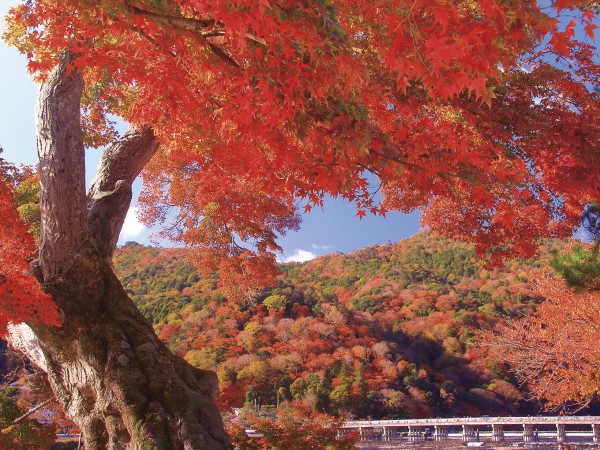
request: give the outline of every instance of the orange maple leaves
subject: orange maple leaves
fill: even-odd
[[[563,1],[544,11],[533,1],[502,2],[493,0],[449,3],[441,0],[417,0],[413,2],[356,0],[256,2],[240,1],[127,1],[35,0],[13,10],[8,38],[30,56],[30,69],[42,77],[55,63],[55,55],[68,48],[79,56],[75,63],[84,68],[87,86],[84,104],[89,143],[100,143],[113,132],[105,117],[111,112],[138,126],[151,126],[163,146],[163,155],[146,172],[145,208],[147,221],[163,221],[166,206],[173,206],[178,231],[170,235],[221,257],[232,253],[232,239],[246,241],[248,249],[266,257],[276,249],[274,238],[297,225],[295,214],[298,198],[317,206],[327,194],[356,202],[359,216],[369,211],[382,215],[388,209],[410,210],[431,208],[426,224],[448,234],[476,241],[483,253],[489,248],[497,259],[530,252],[538,236],[567,236],[577,225],[582,206],[599,198],[597,153],[599,95],[588,88],[600,84],[594,48],[574,41],[572,27],[562,30],[557,16],[564,8],[582,8],[579,19],[591,35],[595,13],[578,0]],[[367,172],[377,176],[387,200],[379,205],[367,180]],[[549,44],[540,49],[536,46],[549,36]],[[216,232],[218,246],[208,229]]]
[[[56,325],[60,323],[56,307],[47,294],[43,293],[38,283],[29,271],[28,258],[35,253],[35,246],[33,238],[27,231],[26,226],[18,214],[12,189],[4,179],[0,178],[0,210],[3,216],[0,224],[0,334],[5,334],[7,325],[11,322],[16,323],[25,321],[42,322]]]
[[[521,382],[527,386],[535,396],[547,402],[549,408],[574,408],[585,406],[600,390],[598,379],[598,366],[600,362],[600,353],[594,343],[598,341],[600,334],[597,318],[600,313],[600,293],[594,292],[574,293],[563,281],[546,274],[537,281],[537,293],[547,299],[537,306],[536,314],[521,319],[508,321],[493,337],[486,339],[486,344],[500,351],[502,355],[509,363]]]

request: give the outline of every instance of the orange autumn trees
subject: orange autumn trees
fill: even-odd
[[[210,397],[215,375],[197,370],[170,354],[132,303],[111,270],[110,261],[131,197],[131,183],[144,170],[143,216],[147,223],[165,223],[165,235],[196,249],[192,257],[205,270],[218,269],[221,280],[237,298],[273,279],[277,236],[299,225],[298,198],[307,210],[322,203],[324,195],[340,196],[357,203],[358,213],[423,209],[428,226],[476,242],[480,252],[498,260],[515,254],[532,254],[537,237],[566,235],[579,225],[582,208],[598,201],[598,80],[600,73],[593,46],[574,39],[576,26],[593,37],[595,13],[586,0],[561,0],[542,7],[531,0],[506,1],[270,0],[31,0],[10,11],[5,38],[28,56],[30,69],[41,84],[37,105],[41,217],[39,256],[32,264],[43,286],[60,310],[63,326],[34,324],[54,392],[82,430],[89,448],[132,448],[143,444],[181,448],[226,448],[230,446]],[[84,147],[108,145],[92,184],[86,193]],[[110,120],[115,115],[132,124],[128,132],[118,137]],[[374,195],[380,187],[385,199],[380,204]],[[576,18],[564,24],[563,15]]]
[[[319,204],[324,193],[356,200],[359,214],[429,207],[426,222],[434,228],[474,240],[497,257],[532,252],[536,236],[568,234],[577,224],[582,207],[598,196],[594,165],[597,160],[597,95],[588,88],[599,85],[593,45],[572,41],[576,21],[563,24],[557,18],[569,8],[584,8],[578,17],[586,33],[593,34],[595,13],[583,3],[558,2],[545,9],[535,3],[419,1],[415,3],[355,1],[163,1],[33,2],[14,9],[7,37],[31,57],[30,68],[42,78],[56,63],[56,56],[68,46],[75,55],[73,66],[84,69],[83,126],[88,144],[106,143],[115,136],[106,114],[116,113],[138,127],[151,127],[163,147],[147,169],[143,217],[149,222],[163,222],[170,206],[176,213],[166,235],[206,250],[199,262],[211,269],[223,263],[222,270],[243,286],[250,273],[260,282],[267,271],[260,261],[272,260],[276,234],[297,226],[295,198],[304,198],[307,209]],[[377,174],[387,200],[377,205],[365,174]],[[254,244],[254,255],[243,248],[245,241]],[[550,38],[544,46],[537,46],[541,38]],[[560,162],[568,153],[569,164]]]
[[[487,345],[498,352],[507,361],[518,378],[533,395],[545,401],[548,409],[571,411],[584,407],[600,392],[599,371],[600,351],[595,344],[600,336],[600,329],[597,318],[600,311],[600,291],[586,291],[577,293],[568,288],[565,282],[547,274],[536,281],[537,292],[546,299],[537,308],[535,314],[519,319],[509,320],[485,340]]]
[[[512,385],[505,365],[494,359],[495,351],[487,354],[473,345],[472,340],[477,329],[497,323],[500,319],[533,311],[537,302],[525,280],[539,263],[538,259],[513,262],[510,266],[484,270],[485,264],[476,255],[472,245],[451,241],[426,232],[394,244],[366,248],[350,254],[330,254],[306,263],[284,264],[276,288],[263,290],[250,302],[236,303],[228,300],[216,286],[216,277],[198,277],[192,265],[182,260],[184,249],[158,249],[131,243],[115,251],[115,270],[138,307],[154,324],[159,336],[167,341],[170,348],[194,366],[215,371],[219,378],[220,392],[217,403],[223,412],[244,404],[273,405],[291,401],[328,414],[379,419],[496,414],[528,414],[536,410],[537,404],[518,402],[523,394]],[[284,298],[286,305],[280,309],[271,308],[272,297]]]
[[[239,422],[229,426],[229,432],[236,447],[251,450],[265,450],[284,447],[291,450],[302,450],[308,448],[316,450],[351,450],[356,448],[356,443],[361,439],[357,432],[350,433],[342,429],[343,419],[334,419],[324,414],[315,413],[309,414],[295,411],[291,408],[279,408],[277,421],[270,418],[261,418],[250,415],[245,421],[247,426],[255,430],[261,436],[257,438],[248,437],[243,426]]]

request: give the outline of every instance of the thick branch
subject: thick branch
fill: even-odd
[[[60,63],[49,75],[39,91],[36,108],[36,120],[39,158],[40,162],[41,233],[40,240],[40,264],[44,280],[48,282],[61,276],[70,262],[72,254],[88,236],[86,217],[85,159],[80,120],[80,100],[84,83],[80,71],[70,66],[70,54],[65,54]]]
[[[129,4],[129,7],[134,14],[150,17],[156,20],[160,20],[168,24],[174,28],[197,32],[213,27],[219,27],[219,29],[212,30],[201,34],[201,36],[206,37],[222,36],[225,32],[220,29],[225,25],[221,22],[217,22],[213,19],[198,19],[181,16],[176,16],[145,10]],[[251,33],[246,33],[247,38],[262,45],[266,45],[266,41],[262,38],[258,37]]]
[[[158,143],[151,129],[147,128],[141,131],[132,127],[120,139],[105,150],[88,193],[88,222],[93,236],[107,258],[111,258],[132,199],[132,184],[143,168],[147,164],[158,149]]]
[[[222,25],[222,23],[217,24],[215,20],[211,19],[198,19],[181,16],[176,16],[145,10],[129,4],[128,6],[134,14],[150,17],[153,19],[158,19],[163,21],[174,27],[191,31],[201,31],[213,26]]]
[[[42,408],[53,400],[54,399],[50,398],[40,403],[31,409],[21,416],[17,418],[13,421],[12,425],[17,425],[25,420],[30,416]]]

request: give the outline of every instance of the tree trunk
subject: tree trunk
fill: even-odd
[[[40,347],[52,389],[68,415],[81,428],[87,449],[231,449],[219,412],[211,399],[218,387],[215,373],[192,368],[184,359],[172,354],[156,336],[151,325],[139,312],[112,271],[110,259],[131,200],[131,184],[159,146],[150,128],[138,131],[133,128],[106,150],[89,193],[85,193],[84,151],[80,123],[80,101],[83,84],[82,72],[69,66],[71,55],[65,54],[57,68],[50,74],[40,90],[37,108],[38,146],[40,162],[42,228],[39,261],[34,262],[33,271],[60,309],[62,328],[40,325],[31,325]]]
[[[219,413],[211,399],[219,386],[214,373],[193,368],[185,360],[172,354],[156,336],[151,325],[139,312],[124,290],[108,264],[100,257],[92,258],[90,252],[82,251],[68,273],[64,273],[60,283],[48,284],[46,288],[60,309],[63,319],[62,328],[33,326],[45,357],[48,376],[54,392],[68,414],[82,430],[87,449],[132,449],[145,448],[168,449],[217,449],[230,448]]]

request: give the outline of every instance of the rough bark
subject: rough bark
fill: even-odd
[[[88,193],[88,220],[92,234],[106,257],[110,261],[131,202],[133,182],[158,149],[158,143],[151,129],[147,128],[139,131],[132,126],[119,140],[105,150]]]
[[[61,271],[68,267],[72,254],[89,236],[86,214],[85,179],[85,159],[80,120],[80,101],[84,83],[79,70],[69,70],[69,54],[65,54],[57,68],[50,74],[40,90],[36,107],[36,118],[38,149],[40,164],[40,198],[41,216],[40,251],[39,260],[45,282],[60,277]]]
[[[215,373],[192,368],[185,360],[172,354],[156,336],[151,325],[139,312],[124,290],[108,264],[101,258],[82,252],[70,271],[64,273],[61,282],[45,286],[63,313],[63,326],[59,329],[36,326],[32,327],[40,342],[45,357],[49,382],[68,415],[82,428],[86,449],[219,449],[230,448],[219,413],[211,399],[218,385]],[[82,288],[88,293],[81,298]]]
[[[174,355],[158,340],[151,325],[141,314],[129,298],[111,269],[110,258],[131,200],[131,183],[156,151],[157,144],[151,130],[132,130],[107,150],[87,197],[85,191],[84,151],[80,126],[80,100],[83,84],[81,72],[68,69],[70,59],[66,56],[42,86],[38,100],[37,117],[40,162],[42,227],[39,264],[34,269],[59,308],[62,321],[62,328],[38,324],[30,326],[37,337],[52,389],[67,413],[81,428],[87,449],[226,449],[231,447],[212,397],[217,387],[215,373],[195,369],[181,358]]]

